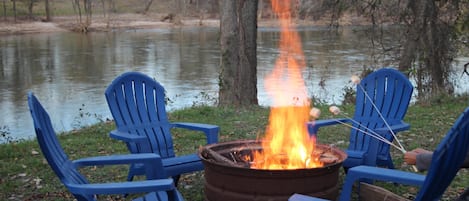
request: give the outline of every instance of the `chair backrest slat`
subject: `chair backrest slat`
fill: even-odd
[[[173,141],[170,131],[171,126],[166,114],[165,103],[165,91],[162,85],[152,78],[142,73],[136,72],[127,72],[117,77],[108,87],[105,92],[106,98],[118,130],[123,132],[127,132],[134,135],[141,135],[147,137],[148,143],[143,144],[127,143],[130,153],[136,153],[149,152],[159,154],[162,158],[175,157]]]
[[[88,183],[84,176],[75,169],[72,164],[65,152],[60,144],[52,125],[50,118],[48,114],[33,93],[29,91],[28,96],[28,103],[32,117],[35,129],[37,140],[42,152],[48,163],[54,172],[65,186],[72,184],[84,184]],[[73,195],[79,200],[95,200],[93,195],[77,195]]]
[[[394,123],[398,123],[402,121],[407,111],[408,105],[412,96],[413,87],[408,78],[398,71],[391,68],[383,68],[371,73],[364,78],[357,87],[356,94],[356,105],[353,119],[359,123],[362,130],[367,131],[366,128],[371,129],[382,127],[386,127],[386,124],[392,125]],[[368,149],[369,142],[371,137],[356,129],[351,129],[349,150],[360,150],[364,151]],[[378,154],[388,154],[390,146],[384,143],[380,143],[378,150]],[[393,137],[390,133],[383,137],[390,141],[393,141]],[[380,110],[381,116],[376,110],[377,107]],[[381,115],[383,116],[387,123],[385,123]]]
[[[428,201],[439,200],[456,175],[469,151],[469,106],[457,120],[440,143],[433,153],[432,162],[427,174],[426,179],[415,200],[422,201]]]

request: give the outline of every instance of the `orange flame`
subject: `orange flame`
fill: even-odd
[[[310,138],[307,132],[306,123],[309,119],[310,102],[301,72],[305,65],[304,55],[302,49],[300,37],[291,23],[291,2],[287,0],[272,0],[272,7],[274,11],[279,17],[281,29],[280,44],[279,43],[280,54],[272,73],[265,78],[265,84],[267,93],[271,96],[274,102],[270,113],[269,122],[264,139],[262,139],[262,152],[254,152],[251,168],[260,169],[296,169],[321,167],[323,166],[318,157],[314,157],[313,153],[315,146],[315,138]]]

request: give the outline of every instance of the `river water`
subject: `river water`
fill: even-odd
[[[57,131],[65,131],[95,123],[100,119],[111,118],[104,96],[104,91],[109,83],[118,75],[127,71],[141,71],[153,77],[165,87],[169,101],[167,107],[169,111],[191,106],[195,104],[212,104],[217,97],[218,89],[219,57],[218,28],[197,27],[166,29],[138,30],[118,32],[79,34],[81,33],[54,33],[7,36],[0,37],[0,109],[2,113],[0,117],[0,133],[8,133],[8,138],[19,139],[26,139],[34,136],[32,121],[27,105],[27,92],[32,90],[49,113]],[[389,65],[385,58],[377,64],[374,57],[369,56],[371,51],[376,51],[371,46],[363,27],[346,27],[335,35],[324,28],[303,27],[298,29],[301,35],[307,66],[304,70],[303,75],[311,97],[330,104],[340,104],[344,87],[351,86],[349,79],[352,74],[360,73],[364,66],[375,67]],[[269,106],[270,102],[263,88],[263,79],[272,69],[278,53],[279,30],[274,28],[259,28],[258,41],[258,98],[261,105]],[[454,78],[457,83],[456,93],[468,92],[469,76],[460,76],[462,68],[456,71]],[[454,65],[459,69],[463,62],[469,62],[469,57],[459,57]],[[7,138],[3,137],[0,142],[6,142]]]

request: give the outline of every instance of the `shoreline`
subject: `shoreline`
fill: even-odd
[[[126,14],[119,14],[105,17],[93,17],[91,25],[84,32],[104,32],[120,30],[150,29],[184,27],[189,26],[196,27],[200,26],[205,27],[219,27],[219,18],[213,18],[200,19],[196,18],[185,18],[176,23],[168,20],[161,20],[166,16],[158,15]],[[0,36],[40,33],[67,32],[83,32],[80,28],[80,23],[76,16],[54,16],[51,22],[44,22],[40,20],[17,20],[16,24],[12,19],[0,21]],[[294,23],[298,26],[328,26],[330,22],[328,19],[314,21],[308,20],[295,20]],[[341,18],[340,23],[342,25],[363,25],[370,24],[361,18],[350,16]],[[258,27],[278,27],[278,21],[274,19],[260,19],[258,22]]]

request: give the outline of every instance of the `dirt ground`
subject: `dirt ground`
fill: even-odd
[[[53,17],[51,22],[44,22],[39,19],[34,21],[30,20],[17,20],[15,23],[13,19],[4,20],[0,21],[0,35],[10,35],[36,33],[59,32],[67,32],[71,31],[82,32],[108,31],[136,29],[170,28],[170,27],[185,26],[210,26],[219,27],[219,19],[204,19],[190,18],[167,20],[169,19],[163,20],[169,16],[155,15],[129,14],[120,14],[103,17],[93,17],[91,25],[85,30],[80,24],[78,18],[74,16],[60,17]],[[328,26],[329,20],[311,21],[297,20],[294,22],[300,25]],[[362,24],[363,20],[348,16],[341,19],[340,25],[357,25]],[[278,25],[276,20],[272,19],[262,19],[258,21],[258,26],[263,27],[274,26]]]
[[[182,20],[178,23],[175,23],[168,20],[162,21],[162,16],[152,16],[136,14],[128,14],[122,15],[114,15],[107,17],[93,17],[91,24],[86,30],[83,30],[83,26],[79,23],[79,19],[75,16],[57,17],[53,17],[51,22],[46,22],[39,20],[31,21],[33,20],[17,20],[15,23],[13,19],[9,19],[6,21],[0,21],[0,35],[22,34],[35,33],[59,32],[78,31],[87,31],[91,32],[96,31],[109,31],[119,29],[141,29],[158,28],[178,26],[189,26],[198,25],[202,22],[204,26],[218,26],[218,20],[204,20],[201,22],[197,19],[190,19]]]

